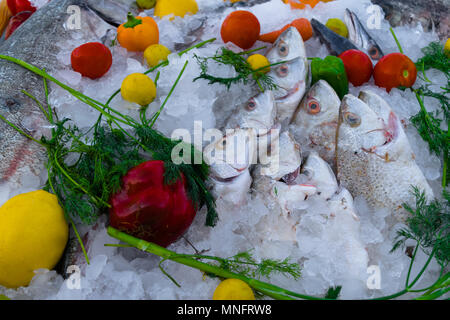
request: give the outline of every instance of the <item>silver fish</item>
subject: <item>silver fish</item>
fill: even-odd
[[[340,100],[333,88],[325,80],[320,80],[312,86],[303,99],[294,116],[291,124],[294,128],[295,137],[301,146],[305,148],[305,151],[314,150],[325,160],[329,163],[333,165],[335,160],[335,142],[339,111]]]
[[[245,128],[255,129],[258,135],[265,135],[274,127],[277,110],[276,109],[275,99],[272,91],[268,90],[251,98],[246,102],[238,107],[231,115],[227,121],[226,125],[226,129]]]
[[[279,36],[273,45],[266,54],[266,58],[268,59],[271,64],[284,61],[290,61],[297,58],[307,58],[305,46],[302,37],[298,31],[295,27],[289,27]]]
[[[372,60],[377,61],[383,57],[384,55],[380,47],[370,35],[364,27],[355,13],[348,9],[346,9],[344,20],[347,26],[349,33],[349,40],[359,48],[367,53]]]
[[[316,35],[320,38],[321,42],[325,44],[332,55],[338,56],[342,53],[348,50],[355,49],[359,49],[351,41],[346,38],[339,35],[328,28],[323,24],[317,20],[313,18],[311,20],[311,24],[313,28]]]
[[[237,205],[242,204],[245,200],[246,195],[250,188],[251,184],[251,179],[249,171],[249,167],[256,162],[257,140],[255,129],[236,129],[230,131],[221,139],[213,142],[204,148],[203,153],[205,161],[210,165],[210,177],[212,188],[212,192],[216,199],[222,198]]]
[[[268,75],[272,77],[275,83],[278,87],[276,91],[274,91],[275,99],[277,106],[277,120],[281,123],[285,122],[289,123],[291,120],[300,102],[304,95],[306,90],[309,66],[307,60],[302,58],[297,58],[286,63],[274,66],[272,68]]]
[[[346,188],[354,195],[363,195],[371,206],[382,208],[388,208],[399,221],[405,221],[408,215],[403,208],[403,203],[414,204],[414,197],[411,193],[412,186],[416,186],[425,192],[428,199],[432,199],[433,193],[425,177],[415,162],[415,156],[411,149],[409,142],[398,118],[387,103],[373,92],[363,91],[359,99],[351,95],[344,96],[340,110],[338,135],[337,140],[337,161],[338,177],[342,186]]]
[[[338,184],[334,173],[328,163],[321,158],[316,152],[312,151],[308,156],[305,162],[302,167],[301,172],[303,174],[307,177],[307,182],[317,188],[317,193],[322,199],[328,200],[335,195],[338,190]]]
[[[299,173],[300,167],[302,162],[300,146],[289,132],[286,131],[279,135],[279,138],[273,140],[270,146],[270,154],[262,156],[260,152],[259,159],[262,165],[260,174],[268,177],[274,180],[282,180],[289,184],[294,181]]]

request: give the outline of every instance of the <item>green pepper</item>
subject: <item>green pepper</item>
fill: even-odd
[[[349,92],[349,88],[347,75],[345,69],[343,62],[340,58],[333,56],[327,56],[325,59],[313,58],[311,62],[312,85],[320,80],[324,80],[328,82],[333,88],[341,99]]]

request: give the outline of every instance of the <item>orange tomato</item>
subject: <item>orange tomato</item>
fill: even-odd
[[[157,25],[153,18],[149,17],[135,17],[130,13],[129,13],[127,22],[123,24],[118,27],[118,33],[117,38],[121,46],[125,48],[129,51],[133,51],[142,52],[148,47],[153,44],[159,43],[159,30]]]
[[[417,69],[413,61],[405,55],[401,53],[391,53],[380,59],[374,69],[373,77],[377,86],[384,88],[389,92],[394,88],[402,86],[403,87],[412,87],[416,80],[417,76]]]
[[[290,4],[291,8],[294,9],[302,9],[306,8],[307,5],[310,5],[312,9],[313,8],[320,2],[329,2],[334,0],[283,0],[285,4]]]
[[[252,47],[258,39],[260,32],[260,24],[256,16],[250,12],[241,10],[237,10],[228,15],[224,21],[221,28],[221,34],[222,40],[226,43],[230,41],[231,42],[243,49],[248,49]]]
[[[304,18],[298,18],[300,19],[295,19],[293,22],[286,25],[281,29],[268,33],[260,35],[259,40],[265,42],[274,43],[281,34],[287,29],[292,26],[296,28],[298,30],[302,37],[304,41],[306,41],[311,38],[313,34],[313,30],[309,20],[308,20]]]

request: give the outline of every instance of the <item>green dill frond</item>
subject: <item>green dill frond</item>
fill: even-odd
[[[202,79],[207,80],[209,84],[213,84],[218,83],[226,86],[229,91],[231,85],[241,83],[245,85],[251,81],[257,83],[261,91],[270,90],[275,90],[277,86],[271,77],[259,70],[253,70],[250,65],[243,56],[243,53],[236,53],[226,48],[221,48],[219,52],[219,49],[213,57],[200,57],[194,55],[198,63],[201,70],[201,74],[192,81],[196,81]],[[223,65],[228,65],[233,67],[236,73],[236,76],[227,78],[214,76],[208,73],[208,65],[209,61],[213,61],[218,64]],[[281,64],[277,63],[275,64],[271,64],[270,66]]]
[[[237,273],[248,277],[259,278],[270,278],[271,275],[279,273],[286,276],[290,276],[294,279],[298,280],[301,276],[301,271],[300,266],[296,263],[291,263],[288,257],[283,260],[267,259],[263,259],[259,262],[254,258],[251,251],[244,251],[226,259],[220,259],[220,267],[231,272]]]
[[[439,42],[432,42],[426,47],[422,49],[424,56],[417,61],[416,65],[419,70],[428,70],[432,68],[442,71],[446,75],[449,80],[450,78],[450,60],[445,54],[444,50],[444,46]]]
[[[413,193],[416,199],[414,208],[408,204],[403,204],[404,208],[412,215],[406,220],[407,228],[400,229],[397,233],[392,250],[393,251],[405,246],[406,240],[414,240],[419,244],[423,251],[430,255],[434,250],[437,261],[443,266],[449,265],[450,257],[450,194],[444,190],[443,197],[443,201],[434,200],[427,203],[426,193],[413,186]]]
[[[327,299],[337,300],[340,294],[342,287],[343,286],[337,286],[335,287],[330,287],[327,292],[324,298]]]

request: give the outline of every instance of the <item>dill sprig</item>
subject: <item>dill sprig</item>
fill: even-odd
[[[301,270],[299,264],[295,263],[291,263],[289,257],[283,260],[269,259],[263,259],[258,262],[254,257],[251,250],[241,252],[231,257],[225,258],[199,254],[173,254],[162,259],[159,264],[159,267],[163,274],[167,276],[175,285],[180,286],[176,280],[165,271],[162,265],[166,260],[173,260],[177,258],[189,259],[193,259],[197,261],[206,260],[213,261],[217,263],[208,263],[208,265],[215,267],[226,273],[231,273],[245,278],[258,279],[264,278],[269,279],[274,274],[278,274],[298,280],[301,276]],[[218,276],[216,273],[205,272],[205,275],[214,278]]]
[[[450,193],[443,191],[443,201],[441,202],[436,199],[428,203],[425,193],[414,186],[412,192],[416,199],[414,208],[408,204],[403,204],[403,208],[410,213],[410,217],[406,221],[408,227],[398,230],[393,247],[391,251],[395,251],[399,248],[404,247],[407,240],[415,240],[425,253],[430,256],[433,252],[436,259],[443,268],[447,266],[450,261]]]
[[[261,91],[270,90],[275,90],[277,86],[272,78],[261,71],[265,69],[285,62],[274,63],[256,70],[253,70],[244,57],[244,55],[264,48],[260,48],[246,52],[236,53],[224,47],[220,48],[213,57],[201,57],[194,55],[200,67],[201,71],[200,75],[194,79],[194,81],[201,79],[207,80],[209,84],[213,84],[218,83],[226,86],[229,91],[231,85],[240,83],[245,84],[249,83],[251,81],[255,81],[259,87]],[[214,76],[208,73],[208,67],[211,60],[218,64],[232,66],[236,72],[236,76],[227,78]]]
[[[417,68],[425,70],[425,71],[431,69],[431,68],[436,69],[442,71],[446,75],[449,80],[450,76],[449,72],[450,68],[450,60],[445,54],[443,45],[439,42],[431,42],[430,44],[422,49],[424,56],[417,61],[416,64]]]
[[[342,287],[343,286],[338,286],[334,287],[330,287],[327,292],[325,296],[326,299],[335,300],[337,300],[340,294]]]
[[[295,263],[291,263],[289,257],[283,260],[267,259],[262,259],[259,263],[253,256],[252,251],[243,251],[231,257],[223,259],[218,259],[221,268],[228,271],[240,274],[247,277],[258,278],[270,278],[271,275],[277,273],[290,276],[297,281],[301,276],[301,270],[299,264]]]
[[[442,186],[446,187],[450,178],[450,174],[448,169],[449,157],[449,149],[450,137],[448,127],[450,120],[450,103],[449,99],[450,89],[450,59],[445,55],[443,45],[438,42],[433,42],[421,50],[425,55],[416,62],[416,66],[422,74],[425,84],[418,88],[413,90],[419,103],[420,107],[419,113],[409,119],[424,141],[427,142],[430,151],[444,160]],[[430,89],[434,85],[427,77],[425,71],[433,68],[441,71],[447,77],[447,85],[439,88],[443,91],[437,92]],[[433,113],[426,110],[424,103],[424,97],[429,97],[438,100],[441,108]],[[442,129],[444,120],[447,125],[447,130]]]

